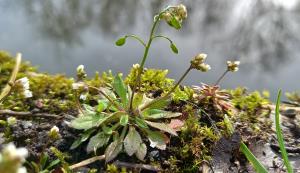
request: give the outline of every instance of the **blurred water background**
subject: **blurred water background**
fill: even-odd
[[[117,47],[113,44],[117,38],[125,34],[137,34],[146,40],[154,16],[159,10],[171,4],[184,3],[188,9],[188,19],[184,22],[182,30],[178,31],[169,27],[163,22],[157,31],[173,39],[179,49],[178,56],[172,53],[166,40],[156,40],[151,48],[146,67],[151,68],[169,69],[169,78],[179,78],[189,64],[190,59],[200,51],[208,54],[207,62],[213,67],[208,73],[201,73],[194,71],[187,77],[184,83],[188,85],[197,85],[201,82],[212,84],[226,70],[226,60],[241,60],[240,71],[227,76],[221,84],[222,88],[234,88],[238,86],[245,86],[251,90],[270,90],[271,98],[275,98],[278,89],[282,88],[284,92],[298,90],[300,89],[300,82],[299,78],[300,70],[300,0],[188,0],[184,1],[166,0],[20,0],[0,0],[0,49],[13,53],[22,52],[24,59],[30,61],[42,71],[52,73],[64,73],[69,76],[75,76],[76,67],[80,64],[84,64],[90,76],[96,71],[102,72],[111,69],[115,72],[122,72],[127,74],[132,65],[139,62],[143,52],[143,47],[133,40],[128,40],[125,46]]]

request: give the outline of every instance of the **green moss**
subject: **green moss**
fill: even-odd
[[[288,92],[285,94],[287,98],[291,101],[296,102],[300,104],[300,93],[299,95],[300,92]]]
[[[168,73],[168,70],[150,69],[145,69],[142,74],[141,81],[141,86],[140,90],[143,92],[151,92],[159,90],[161,90],[164,92],[166,92],[170,90],[173,85],[174,81],[175,80],[166,77]],[[124,82],[128,84],[133,87],[136,81],[138,70],[137,68],[132,68],[129,73]]]

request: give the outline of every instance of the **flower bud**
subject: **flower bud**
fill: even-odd
[[[59,138],[60,136],[59,132],[59,128],[57,126],[53,126],[48,133],[48,135],[51,139],[55,140]]]
[[[239,71],[238,70],[239,68],[238,67],[240,63],[240,61],[227,61],[227,70],[233,72]]]
[[[178,13],[182,19],[186,19],[187,17],[187,10],[185,5],[181,4],[177,6],[178,10]]]
[[[77,68],[77,76],[78,80],[83,80],[87,75],[84,69],[84,65],[79,65]]]
[[[16,124],[17,120],[15,117],[8,117],[7,120],[8,125],[11,126],[15,124]]]
[[[201,72],[206,72],[211,69],[210,65],[203,63],[201,65],[200,63],[198,70],[203,71]]]

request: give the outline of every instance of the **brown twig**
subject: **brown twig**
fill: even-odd
[[[24,118],[34,117],[47,118],[54,118],[58,119],[62,118],[62,116],[56,115],[55,114],[41,113],[24,112],[18,112],[10,110],[0,110],[0,117],[7,116],[12,116]]]
[[[100,155],[102,156],[96,156],[82,161],[78,163],[74,164],[68,167],[72,170],[73,169],[74,169],[84,166],[88,165],[96,161],[104,160],[105,159],[105,155]]]
[[[161,169],[155,166],[144,164],[139,164],[124,162],[119,161],[115,161],[113,164],[118,167],[124,167],[136,169],[142,169],[152,171],[158,172],[162,170]]]

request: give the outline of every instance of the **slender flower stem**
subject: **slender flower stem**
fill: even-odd
[[[160,101],[165,99],[169,97],[171,93],[175,92],[174,91],[179,85],[187,75],[193,68],[190,66],[185,72],[175,85],[167,94],[162,97],[159,98],[154,100],[147,104],[143,107],[142,106],[141,111]]]
[[[135,35],[127,35],[124,37],[130,37],[135,39],[141,43],[145,48],[146,46],[146,45],[142,39]]]
[[[219,78],[214,85],[218,85],[220,82],[229,71],[227,69]]]
[[[166,39],[171,43],[173,43],[173,41],[169,38],[165,36],[161,35],[157,35],[151,38],[153,39],[158,38],[162,38]]]
[[[17,77],[17,75],[19,71],[21,63],[22,57],[20,53],[19,52],[16,56],[16,62],[10,78],[7,84],[3,90],[2,91],[0,95],[0,103],[2,103],[4,99],[8,96],[14,84]]]
[[[141,75],[144,68],[144,67],[148,54],[153,38],[152,38],[156,27],[160,19],[160,15],[163,13],[160,13],[156,18],[153,24],[150,34],[149,39],[146,46],[145,47],[144,55],[143,56],[138,72],[137,78],[135,83],[133,87],[132,94],[130,100],[130,105],[129,109],[131,112],[132,108],[132,104],[135,92],[136,92],[137,87],[140,88],[141,82]]]

